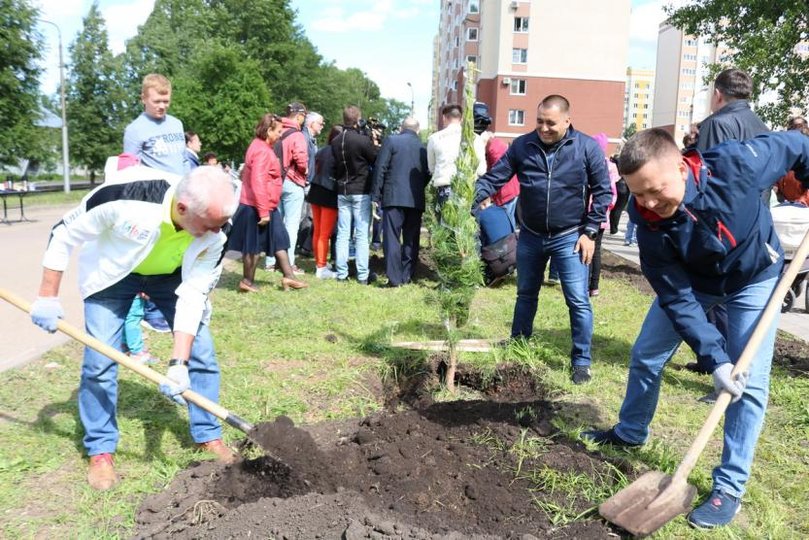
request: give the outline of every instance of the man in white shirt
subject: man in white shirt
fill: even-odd
[[[461,106],[457,104],[447,104],[442,109],[443,129],[434,133],[428,138],[427,149],[428,168],[432,176],[432,185],[437,191],[437,204],[439,208],[451,197],[451,181],[457,170],[456,161],[459,155],[462,135],[462,126],[463,112]],[[476,171],[476,176],[481,176],[486,172],[485,145],[481,137],[475,134],[474,149],[478,159],[478,165]]]

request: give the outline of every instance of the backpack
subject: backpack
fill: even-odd
[[[292,134],[301,131],[294,128],[288,128],[281,136],[276,142],[273,147],[275,153],[278,158],[280,163],[281,173],[281,178],[282,180],[286,179],[286,175],[288,171],[288,167],[285,163],[284,158],[284,153],[283,142],[286,138]]]
[[[484,278],[486,286],[491,286],[495,285],[514,271],[516,267],[517,244],[518,236],[516,232],[512,233],[487,246],[481,247],[481,256],[485,265],[484,272]]]

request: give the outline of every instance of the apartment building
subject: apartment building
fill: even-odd
[[[708,65],[719,62],[727,49],[721,46],[717,47],[706,39],[688,35],[665,21],[660,24],[657,48],[657,58],[654,88],[654,103],[652,126],[667,128],[680,145],[684,135],[689,132],[691,123],[699,122],[710,114],[710,103],[713,90],[712,81],[708,76]]]
[[[439,28],[438,87],[434,98],[436,117],[442,103],[461,102],[467,60],[476,61],[476,99],[488,103],[493,121],[491,128],[498,136],[508,140],[534,129],[536,105],[547,94],[565,95],[572,103],[571,119],[576,128],[588,133],[604,132],[616,140],[623,130],[624,100],[629,34],[630,0],[575,0],[571,2],[557,2],[549,0],[514,1],[510,0],[442,0]]]
[[[654,95],[654,84],[655,74],[654,70],[644,69],[634,69],[630,67],[626,69],[626,87],[624,101],[624,130],[633,124],[637,132],[652,126]]]

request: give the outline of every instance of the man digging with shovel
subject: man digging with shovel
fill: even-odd
[[[619,168],[634,197],[634,205],[629,210],[632,221],[638,224],[638,240],[642,271],[657,294],[631,352],[627,388],[617,424],[608,430],[583,432],[582,436],[597,443],[636,447],[646,442],[658,400],[663,369],[682,341],[686,342],[705,365],[711,365],[715,388],[729,392],[733,398],[725,413],[722,461],[713,471],[713,490],[707,499],[687,516],[690,525],[705,529],[728,525],[739,510],[765,414],[778,313],[772,321],[763,321],[767,329],[747,372],[732,378],[731,370],[751,336],[772,293],[783,266],[783,252],[775,232],[769,210],[761,202],[760,193],[769,188],[789,170],[794,170],[797,178],[809,185],[809,139],[796,132],[768,133],[746,141],[728,141],[701,154],[695,151],[681,155],[671,135],[661,129],[648,129],[630,138],[620,155]],[[726,305],[729,323],[727,342],[706,317],[706,311],[717,304]]]
[[[107,184],[98,187],[84,198],[78,207],[67,213],[53,228],[43,262],[43,275],[38,297],[31,307],[32,322],[50,332],[54,332],[63,313],[58,297],[62,275],[68,264],[73,248],[83,245],[79,266],[79,286],[83,298],[86,330],[92,336],[120,351],[124,322],[135,294],[142,291],[149,295],[173,328],[173,353],[166,376],[174,383],[161,385],[161,392],[181,404],[187,404],[180,394],[190,388],[214,402],[218,401],[220,375],[208,326],[210,315],[209,293],[217,282],[222,270],[222,252],[226,236],[220,231],[236,209],[236,198],[228,175],[219,168],[204,166],[195,169],[175,184],[164,180],[146,180]],[[116,418],[118,364],[93,348],[85,347],[78,397],[80,418],[85,432],[83,442],[90,458],[88,482],[95,490],[107,490],[117,482],[112,459],[119,437]],[[221,426],[216,417],[191,403],[189,410],[191,437],[200,448],[215,454],[220,461],[230,463],[236,456],[221,440]]]

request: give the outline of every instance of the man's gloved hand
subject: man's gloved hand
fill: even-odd
[[[187,365],[181,363],[170,366],[165,376],[173,383],[171,384],[161,384],[159,387],[160,392],[167,396],[179,405],[186,406],[187,402],[180,394],[190,388],[190,380]]]
[[[64,312],[58,297],[39,297],[32,303],[30,313],[32,321],[34,324],[53,334],[57,329],[58,319],[63,318]]]
[[[730,363],[722,363],[712,373],[714,384],[716,391],[726,390],[733,396],[732,403],[734,403],[740,399],[748,381],[749,375],[747,372],[738,374],[734,377],[730,377],[734,366]]]

